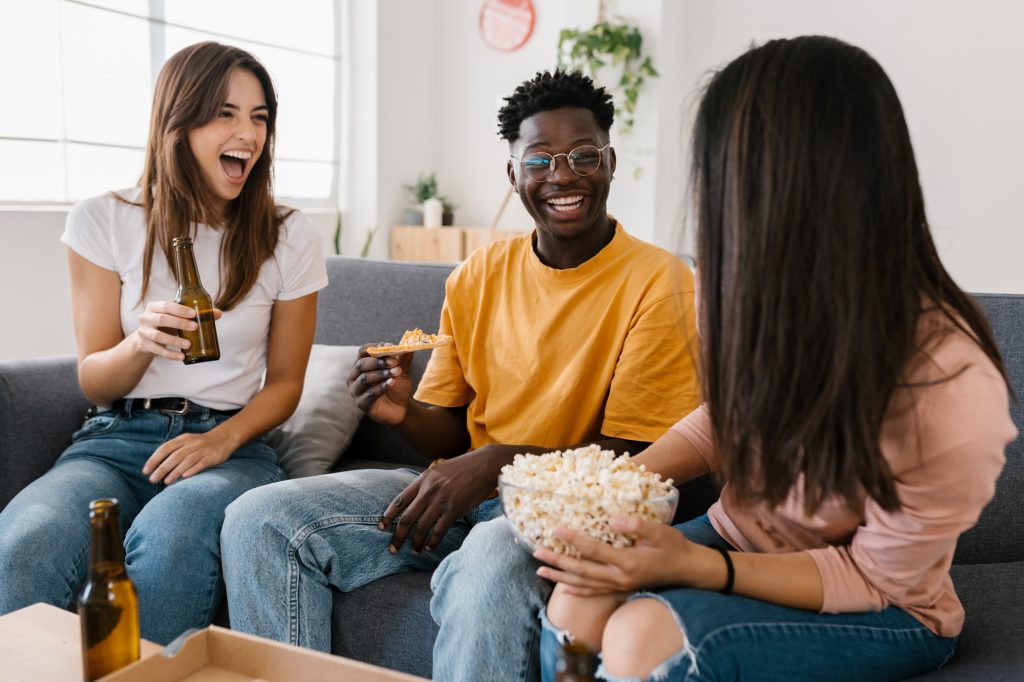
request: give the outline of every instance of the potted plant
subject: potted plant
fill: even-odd
[[[403,222],[409,225],[423,225],[422,207],[424,202],[429,199],[436,198],[442,202],[443,207],[442,224],[448,226],[453,224],[455,205],[446,197],[438,193],[438,184],[435,172],[428,175],[420,174],[415,183],[402,186],[414,197],[415,206],[406,210],[404,215]]]
[[[606,19],[605,3],[601,2],[598,21],[591,29],[564,29],[559,33],[558,52],[558,68],[576,70],[586,74],[599,83],[598,72],[608,67],[621,69],[621,73],[611,71],[619,76],[617,84],[609,87],[613,94],[620,92],[622,98],[616,97],[616,119],[622,122],[620,130],[624,135],[631,130],[635,121],[635,112],[639,91],[646,77],[659,77],[649,56],[643,56],[641,51],[642,37],[638,28],[621,19],[611,21]]]

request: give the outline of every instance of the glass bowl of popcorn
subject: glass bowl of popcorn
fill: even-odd
[[[611,528],[611,519],[615,517],[635,517],[660,523],[671,523],[678,501],[678,492],[672,482],[636,463],[627,455],[616,457],[614,452],[591,445],[585,447],[536,455],[516,454],[512,464],[503,467],[499,480],[499,489],[502,508],[520,544],[532,552],[542,547],[571,556],[578,556],[577,550],[554,535],[554,528],[561,526],[583,533],[593,539],[619,548],[633,545],[633,539]]]

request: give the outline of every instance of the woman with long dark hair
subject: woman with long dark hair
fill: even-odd
[[[581,560],[540,550],[540,574],[558,583],[546,611],[542,651],[547,679],[552,679],[557,640],[573,637],[601,651],[606,679],[895,680],[937,669],[953,656],[965,614],[948,575],[958,536],[972,526],[991,497],[1015,428],[1008,414],[1008,382],[984,316],[942,267],[930,234],[909,133],[895,89],[877,62],[857,47],[826,37],[803,37],[756,46],[717,73],[708,85],[697,114],[692,163],[697,219],[699,306],[704,404],[635,459],[679,482],[713,470],[724,482],[721,498],[705,516],[674,528],[619,519],[617,527],[636,536],[635,546],[617,550],[561,529],[559,534],[581,551]]]
[[[210,624],[224,595],[218,539],[226,506],[248,489],[283,479],[275,451],[260,436],[287,418],[298,404],[315,327],[317,291],[327,284],[322,241],[303,215],[276,205],[272,190],[272,160],[277,102],[269,73],[251,54],[209,41],[185,48],[167,60],[157,80],[144,170],[138,187],[84,200],[70,211],[62,241],[67,245],[80,386],[96,407],[51,470],[24,489],[0,514],[0,614],[40,601],[67,608],[85,577],[89,531],[89,500],[111,496],[119,499],[128,574],[138,588],[142,637],[165,644],[186,629]],[[185,366],[182,361],[189,342],[176,332],[197,328],[196,311],[173,302],[177,289],[172,244],[176,237],[191,237],[202,283],[215,299],[220,360]]]

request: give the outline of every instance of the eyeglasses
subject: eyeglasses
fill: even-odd
[[[576,148],[567,153],[561,153],[553,155],[541,152],[530,153],[521,159],[509,158],[520,165],[527,179],[537,182],[544,182],[552,176],[556,169],[557,163],[556,159],[561,156],[566,157],[570,169],[580,176],[587,176],[596,172],[601,166],[603,152],[610,147],[610,143],[599,148],[592,145],[585,145]]]

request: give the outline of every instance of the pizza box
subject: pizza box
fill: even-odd
[[[0,682],[64,682],[81,680],[83,676],[80,623],[77,614],[46,604],[38,603],[7,614],[0,617]],[[161,649],[160,645],[141,639],[141,657],[145,658],[158,653]]]
[[[306,682],[351,680],[362,682],[422,682],[422,678],[341,657],[280,643],[216,626],[211,626],[178,639],[158,654],[149,656],[103,678],[101,682],[288,682],[299,680]]]

